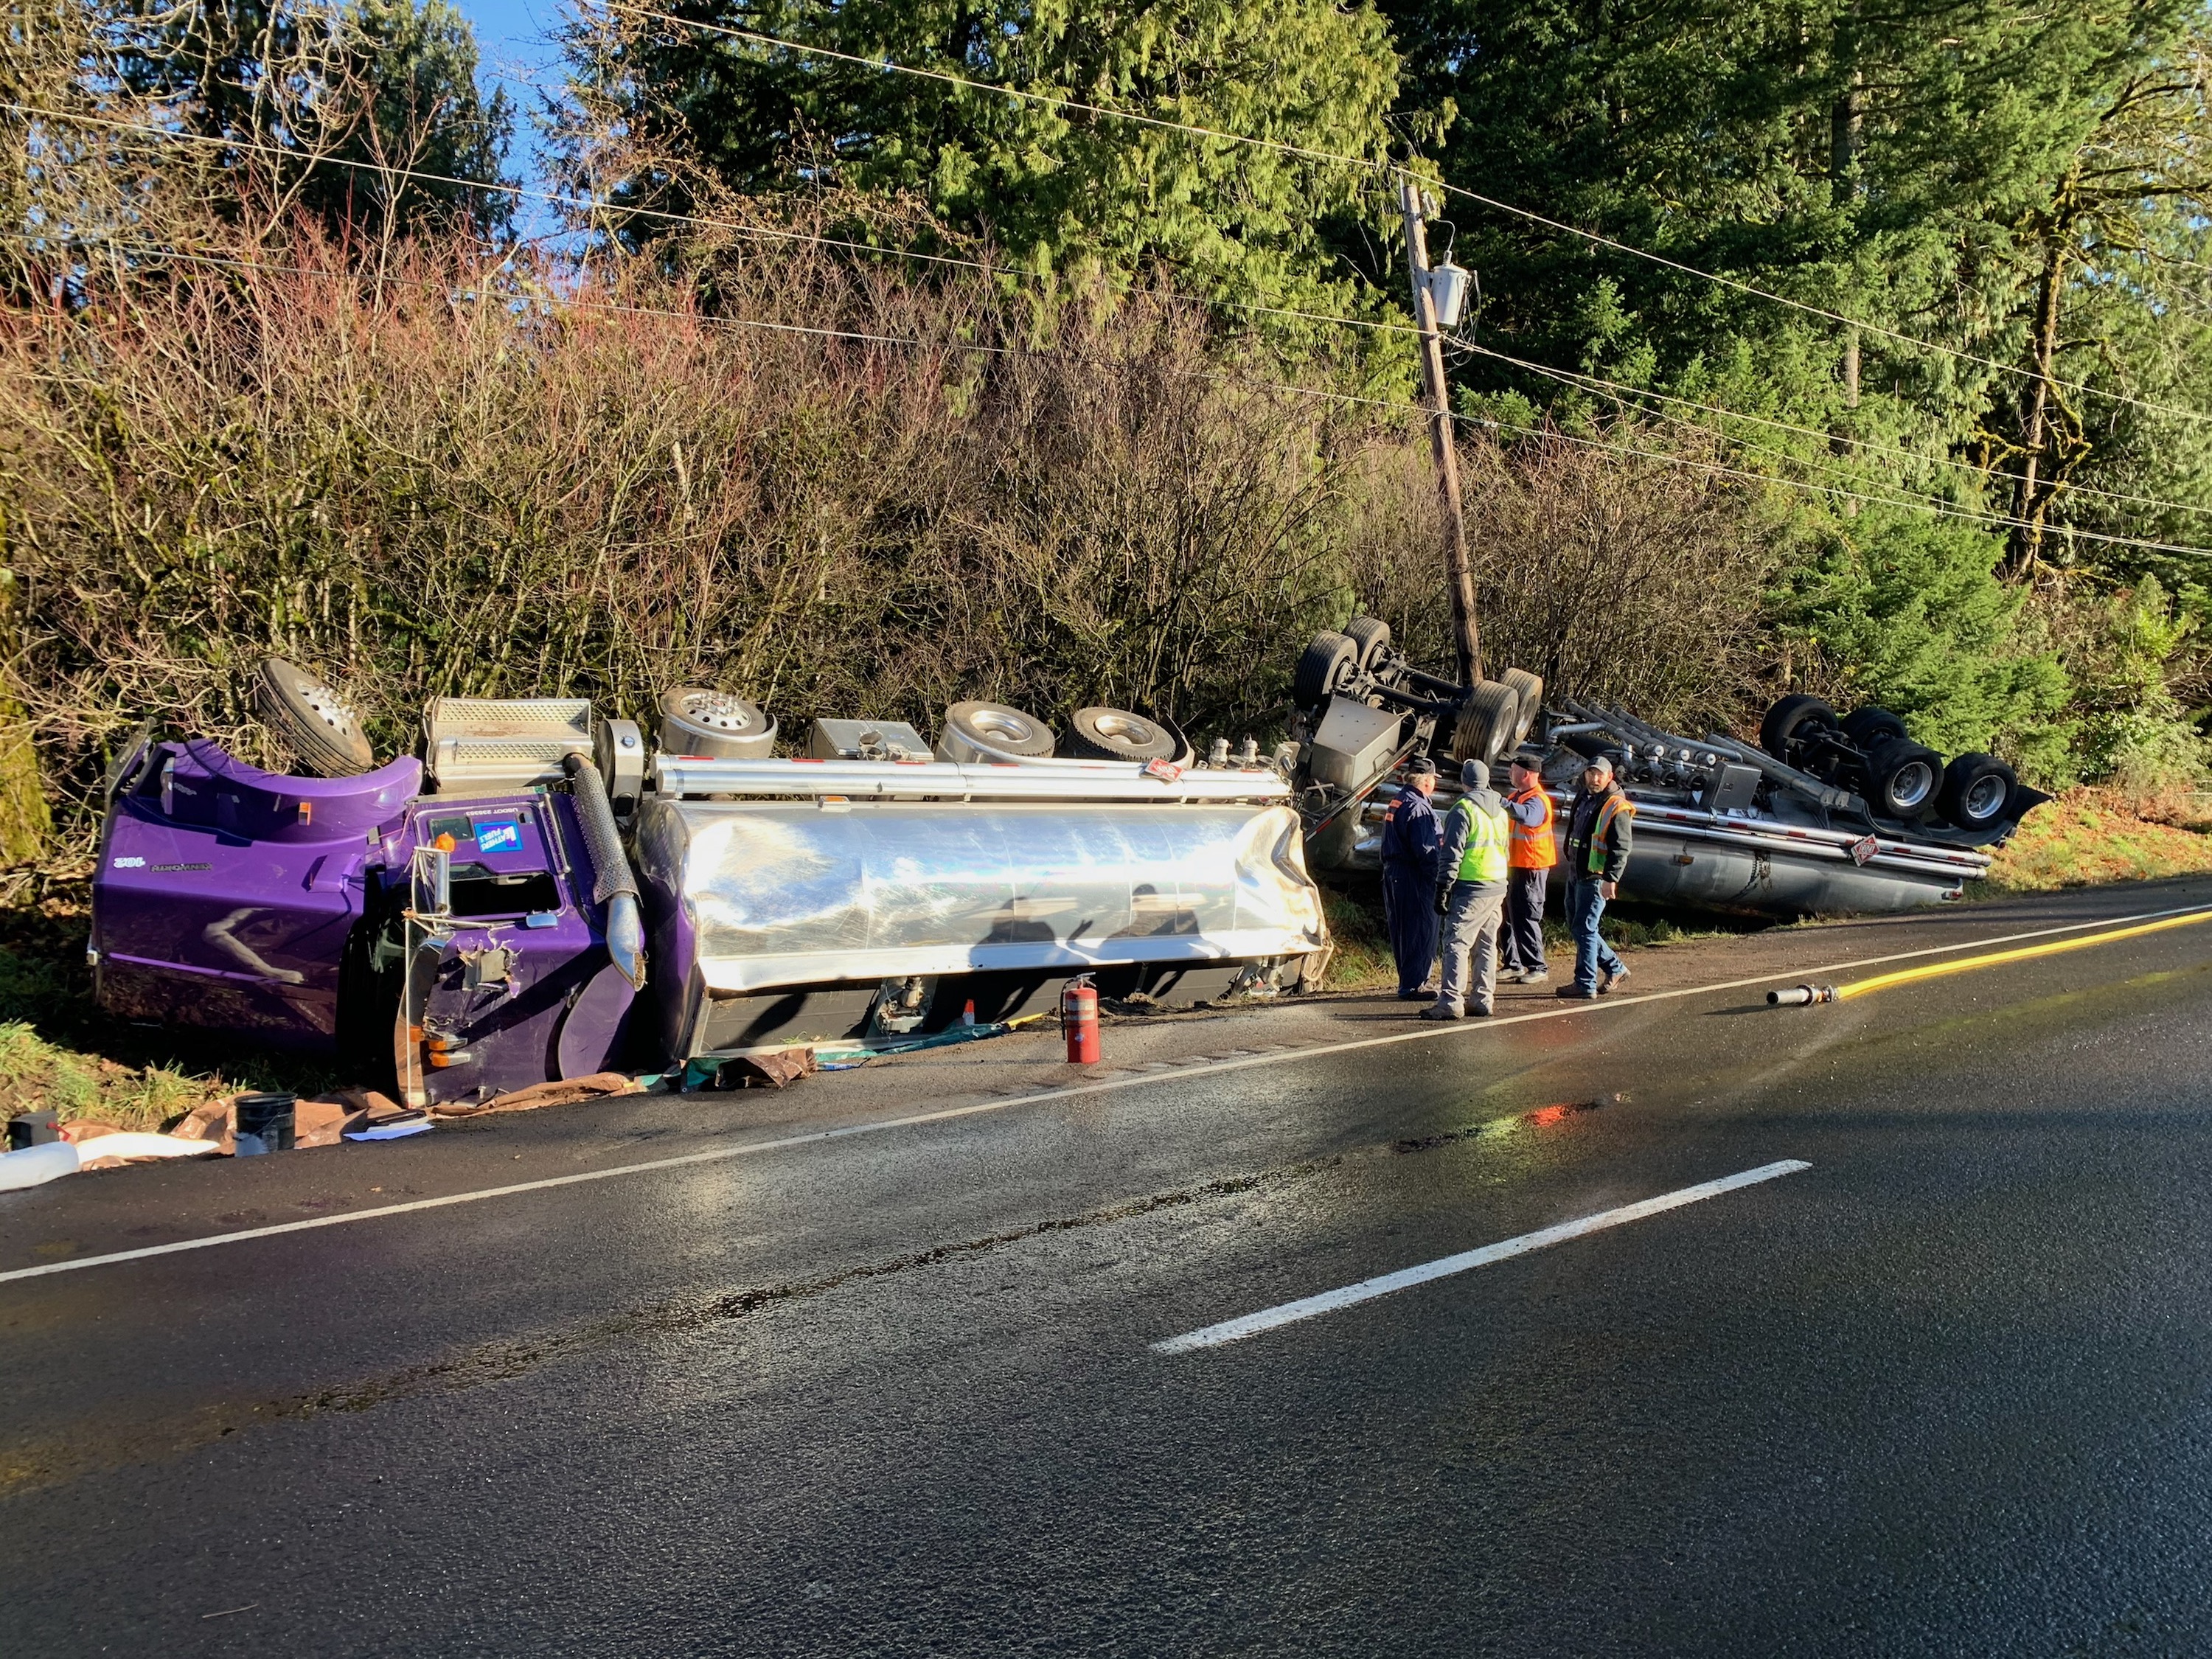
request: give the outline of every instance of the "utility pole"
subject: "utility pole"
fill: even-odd
[[[1454,434],[1437,317],[1427,279],[1430,265],[1419,186],[1410,176],[1401,179],[1401,203],[1414,309],[1421,336],[1423,378],[1430,410],[1430,428],[1443,525],[1443,547],[1461,683],[1473,687],[1484,675],[1474,601],[1474,588],[1468,556]]]

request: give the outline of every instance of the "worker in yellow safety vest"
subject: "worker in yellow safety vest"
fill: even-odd
[[[1508,883],[1501,939],[1502,984],[1540,984],[1550,977],[1542,930],[1548,877],[1558,859],[1553,803],[1541,781],[1542,756],[1528,750],[1516,754],[1511,763],[1511,787],[1503,801],[1511,821]]]
[[[1424,1019],[1449,1020],[1492,1015],[1496,946],[1507,883],[1510,820],[1499,797],[1490,787],[1487,764],[1471,758],[1462,765],[1462,797],[1446,816],[1437,906],[1443,917],[1441,981],[1437,1000],[1420,1012]]]
[[[1565,909],[1577,948],[1575,981],[1556,993],[1562,999],[1589,1000],[1616,989],[1629,977],[1629,970],[1601,935],[1600,925],[1606,903],[1614,897],[1631,857],[1633,807],[1616,783],[1612,759],[1601,753],[1589,759],[1569,813],[1564,850],[1568,875]]]

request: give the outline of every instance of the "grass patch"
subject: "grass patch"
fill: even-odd
[[[2010,842],[1996,851],[1988,878],[1968,884],[1969,897],[1990,898],[2080,886],[2212,872],[2212,836],[2203,830],[2136,817],[2115,795],[2081,787],[2031,811]]]
[[[1322,983],[1328,991],[1358,991],[1396,988],[1396,970],[1383,913],[1379,884],[1355,890],[1322,888],[1324,913],[1335,948]]]

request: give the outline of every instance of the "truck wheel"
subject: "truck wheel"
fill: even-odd
[[[334,778],[360,775],[375,765],[374,750],[350,703],[321,678],[283,659],[270,657],[262,663],[256,688],[256,701],[266,723],[294,752],[298,764],[310,775]]]
[[[1362,616],[1354,617],[1343,629],[1343,635],[1353,643],[1357,652],[1357,659],[1361,671],[1370,671],[1389,644],[1392,634],[1388,623],[1377,618]]]
[[[939,744],[958,758],[971,758],[978,755],[1037,759],[1050,757],[1054,753],[1055,738],[1049,727],[1035,717],[1011,707],[982,701],[964,701],[948,707]]]
[[[1358,669],[1358,647],[1344,634],[1326,631],[1316,635],[1302,654],[1294,672],[1293,699],[1299,708],[1319,708]]]
[[[1480,681],[1460,707],[1453,733],[1453,753],[1462,763],[1476,759],[1486,766],[1494,764],[1515,738],[1519,726],[1520,700],[1513,686],[1497,681]]]
[[[2001,759],[1987,754],[1970,753],[1954,758],[1946,768],[1936,800],[1938,812],[1958,830],[1981,831],[2003,820],[2018,783],[2013,769]]]
[[[1795,751],[1800,741],[1817,730],[1837,731],[1840,726],[1832,706],[1819,697],[1800,695],[1782,698],[1770,708],[1761,723],[1759,747],[1772,757],[1796,766]]]
[[[1073,757],[1135,762],[1175,759],[1182,746],[1175,733],[1161,723],[1127,711],[1104,707],[1078,709],[1070,720],[1071,734],[1064,750]]]
[[[1903,720],[1891,711],[1875,706],[1865,706],[1841,718],[1840,731],[1845,738],[1863,751],[1869,753],[1883,741],[1893,738],[1908,738],[1910,735]]]
[[[1905,738],[1888,738],[1878,745],[1868,759],[1869,799],[1875,810],[1885,815],[1903,819],[1916,818],[1934,802],[1944,775],[1941,757],[1934,751]]]
[[[1519,669],[1508,669],[1500,678],[1499,683],[1512,688],[1519,697],[1519,716],[1512,742],[1517,745],[1526,741],[1541,712],[1544,684],[1540,677]]]
[[[659,748],[669,754],[716,759],[766,758],[773,755],[777,732],[777,722],[749,698],[707,688],[686,686],[662,694]]]

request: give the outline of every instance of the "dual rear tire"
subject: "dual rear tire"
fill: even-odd
[[[1832,734],[1865,756],[1864,776],[1848,780],[1862,787],[1869,804],[1883,816],[1911,820],[1932,810],[1956,828],[1973,833],[1991,829],[2015,812],[2014,804],[2021,792],[2013,769],[1996,757],[1978,753],[1960,756],[1946,765],[1937,752],[1911,740],[1903,720],[1887,709],[1867,705],[1839,719],[1831,705],[1818,696],[1798,695],[1779,699],[1762,720],[1759,747],[1776,758],[1835,783],[1845,781],[1836,775],[1858,768],[1819,739]]]

